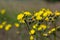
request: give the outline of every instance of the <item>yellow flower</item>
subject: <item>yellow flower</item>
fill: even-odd
[[[49,21],[49,18],[47,17],[44,19],[47,21]]]
[[[30,40],[34,40],[34,38],[31,34],[30,39]]]
[[[48,34],[43,34],[43,36],[48,36]]]
[[[4,26],[0,24],[0,29],[4,28],[2,27]]]
[[[45,11],[46,11],[46,8],[43,8],[40,10]]]
[[[6,10],[4,9],[2,9],[1,12],[1,14],[5,14]]]
[[[40,10],[40,11],[35,13],[34,16],[41,16],[43,13],[44,12]]]
[[[44,30],[48,27],[44,24],[39,25],[44,29],[42,30]]]
[[[56,9],[55,14],[55,16],[60,16],[60,11],[59,13]]]
[[[39,32],[40,30],[44,30],[48,27],[44,24],[41,24],[38,28]]]
[[[2,25],[4,25],[8,22],[4,21],[3,20]]]
[[[30,34],[34,34],[35,32],[35,30],[33,28],[31,31],[30,29]]]
[[[43,17],[47,17],[48,15],[48,13],[46,11],[43,15]]]
[[[17,20],[19,20],[23,18],[24,16],[25,15],[20,13],[17,17]]]
[[[41,31],[42,29],[43,28],[39,26],[38,29],[38,31]]]
[[[32,28],[36,29],[38,25],[36,24],[32,26],[34,27]]]
[[[15,25],[18,29],[19,26],[19,23],[15,23]]]
[[[47,9],[46,12],[48,13],[48,17],[49,16],[53,14],[51,10]]]
[[[21,23],[25,23],[24,19],[22,19],[18,21]]]
[[[8,31],[11,27],[13,25],[9,24],[5,26],[5,30]]]
[[[36,16],[36,20],[42,20],[42,17],[40,16]]]
[[[51,29],[48,33],[50,34],[53,33],[56,29],[57,28],[55,28]]]
[[[29,16],[33,15],[29,12],[27,11],[23,13],[27,16]]]

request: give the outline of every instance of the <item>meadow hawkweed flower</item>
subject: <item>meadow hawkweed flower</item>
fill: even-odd
[[[24,16],[25,15],[20,13],[17,17],[17,20],[19,20],[23,18]]]
[[[5,14],[6,10],[4,9],[2,9],[1,12],[1,14]]]
[[[46,10],[47,14],[48,12],[48,16],[49,16],[53,14],[51,10],[49,9]]]
[[[29,34],[34,34],[35,32],[35,30],[33,29],[31,30],[30,30]]]
[[[35,30],[37,28],[38,24],[34,24],[33,27]]]
[[[36,20],[42,20],[42,17],[40,16],[36,16]]]
[[[11,24],[7,24],[5,27],[5,30],[7,31],[13,26]]]
[[[60,16],[60,11],[59,13],[56,9],[55,14],[55,16]]]
[[[34,36],[31,35],[30,38],[30,40],[34,40]]]
[[[44,19],[47,21],[49,21],[49,18],[47,17]]]
[[[43,31],[44,30],[48,27],[44,24],[41,24],[40,27],[42,27]]]
[[[56,28],[52,28],[49,32],[48,30],[48,34],[50,34],[54,32],[55,30],[56,32]]]
[[[38,31],[41,31],[42,29],[43,28],[39,26],[38,29]]]
[[[45,33],[44,35],[43,33],[43,36],[47,36],[49,35]]]
[[[48,27],[44,24],[41,24],[38,28],[39,31],[44,30]]]
[[[32,15],[29,11],[25,11],[24,14],[27,16],[31,16]]]
[[[25,20],[24,19],[20,19],[19,22],[21,23],[25,23]]]
[[[0,29],[4,28],[3,27],[2,23],[1,25],[0,23]]]
[[[48,13],[46,11],[43,15],[43,17],[47,17],[48,15]]]
[[[15,25],[17,28],[21,25],[19,23],[15,23]]]

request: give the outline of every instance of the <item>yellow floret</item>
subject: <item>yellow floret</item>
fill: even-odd
[[[4,28],[2,27],[4,26],[0,24],[0,29]]]
[[[30,29],[30,34],[34,34],[35,32],[35,30],[33,28],[31,31]]]
[[[31,16],[32,14],[28,11],[27,11],[23,13],[27,16]]]
[[[4,9],[2,9],[1,12],[1,14],[5,14],[6,10]]]
[[[13,25],[9,24],[5,26],[5,30],[8,31],[11,27]]]
[[[31,34],[30,39],[30,40],[34,40],[34,38]]]
[[[36,16],[36,20],[42,20],[42,17],[40,16]]]
[[[19,26],[19,23],[15,23],[15,25],[18,29]]]
[[[17,20],[19,20],[23,18],[24,16],[25,15],[20,13],[17,17]]]

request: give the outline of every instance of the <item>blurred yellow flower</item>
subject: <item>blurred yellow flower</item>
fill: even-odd
[[[34,40],[34,36],[31,35],[30,38],[30,40]]]
[[[48,36],[48,34],[43,34],[43,36]]]
[[[50,34],[52,33],[57,30],[56,29],[56,28],[53,28],[47,32]]]
[[[34,34],[35,32],[35,30],[33,29],[31,30],[30,30],[29,34]]]
[[[9,24],[5,26],[5,30],[7,31],[11,29],[10,28],[13,26],[10,24]]]
[[[25,23],[24,19],[22,19],[18,21],[21,23]]]
[[[42,24],[38,27],[38,31],[43,30],[44,30],[48,27],[44,24]]]
[[[46,11],[43,15],[43,17],[47,17],[48,15],[48,13]]]
[[[44,24],[39,25],[44,29],[42,30],[44,30],[48,27]]]
[[[18,29],[19,25],[20,27],[19,23],[15,23],[15,25]]]
[[[8,22],[4,21],[3,20],[2,25],[4,25]]]
[[[41,31],[42,29],[43,28],[39,26],[38,29],[38,31]]]
[[[35,13],[34,16],[41,16],[43,13],[44,12],[40,10],[40,11]]]
[[[27,16],[31,16],[32,15],[29,11],[25,11],[24,14]]]
[[[37,28],[38,24],[34,24],[33,27],[35,30]]]
[[[4,9],[2,9],[1,12],[1,14],[5,14],[6,10]]]
[[[42,17],[40,16],[36,16],[36,20],[42,20]]]
[[[60,11],[59,13],[56,9],[55,14],[55,16],[60,16]]]
[[[17,20],[19,20],[23,18],[24,16],[25,15],[20,13],[17,17]]]
[[[47,17],[44,19],[47,21],[49,21],[49,18]]]
[[[2,27],[4,26],[0,24],[0,29],[4,28]]]

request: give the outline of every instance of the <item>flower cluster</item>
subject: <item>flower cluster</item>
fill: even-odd
[[[6,31],[9,31],[12,28],[12,26],[14,26],[19,29],[20,28],[20,24],[24,24],[27,25],[28,31],[29,31],[30,39],[29,40],[35,40],[35,39],[37,40],[39,38],[37,37],[38,35],[37,34],[40,34],[40,36],[46,37],[54,33],[53,32],[55,32],[58,28],[60,28],[56,23],[60,16],[60,12],[56,10],[55,12],[53,12],[50,9],[42,8],[42,9],[40,9],[39,11],[31,13],[31,12],[28,11],[25,11],[20,13],[16,16],[16,20],[15,19],[12,21],[12,19],[11,20],[12,22],[14,23],[8,22],[8,19],[9,17],[7,15],[4,15],[6,13],[6,10],[4,9],[1,10],[0,15],[1,18],[0,19],[1,20],[1,23],[0,23],[0,29],[5,29]],[[52,24],[52,26],[55,26],[51,28],[51,24]],[[18,31],[17,33],[19,33]],[[2,19],[4,19],[2,20]],[[9,21],[11,21],[9,20]],[[18,21],[16,22],[16,21]],[[12,25],[12,24],[14,24]],[[2,16],[3,15],[3,16]],[[7,16],[7,17],[6,16]],[[14,21],[14,22],[13,21]],[[51,29],[50,28],[51,28]]]

